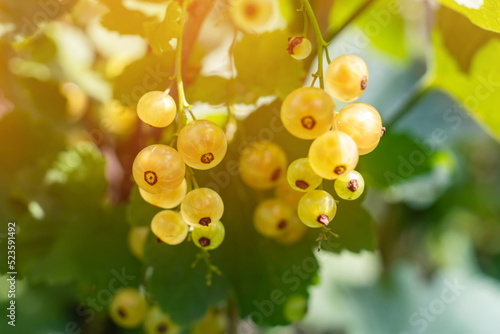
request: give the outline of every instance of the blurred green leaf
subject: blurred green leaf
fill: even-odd
[[[368,185],[383,189],[431,170],[431,158],[432,154],[404,134],[395,134],[388,131],[381,139],[380,143],[374,151],[366,155],[361,156],[356,170],[362,173],[366,183]]]
[[[170,76],[171,76],[174,62],[174,52],[168,52],[160,56],[158,56],[148,52],[144,57],[136,61],[125,68],[122,73],[113,80],[113,93],[115,98],[121,101],[124,105],[135,108],[142,95],[149,91],[156,90],[162,91],[166,89],[171,81]]]
[[[131,192],[129,200],[129,204],[127,205],[126,218],[128,223],[133,226],[149,226],[153,217],[162,209],[152,205],[146,202],[141,196],[139,192],[139,188],[136,186],[134,186]]]
[[[54,121],[62,121],[68,118],[67,107],[67,98],[62,93],[58,83],[53,81],[44,82],[33,78],[19,78],[20,85],[24,90],[26,96],[30,98],[29,103],[23,102],[35,112],[51,119]],[[46,102],[50,100],[50,104]]]
[[[500,32],[500,20],[498,19],[500,11],[500,3],[495,0],[472,1],[470,0],[465,1],[449,0],[438,0],[443,4],[466,16],[473,23],[485,29],[497,32]]]
[[[254,206],[249,205],[249,201],[238,197],[238,195],[225,192],[224,200],[227,208],[223,218],[226,228],[226,238],[221,249],[223,260],[220,264],[220,268],[231,284],[234,290],[241,317],[244,318],[248,316],[259,326],[267,326],[286,325],[288,321],[285,316],[285,305],[288,297],[295,294],[308,295],[308,288],[315,280],[318,264],[313,254],[311,240],[305,238],[302,242],[289,246],[284,246],[262,236],[258,234],[253,226],[252,217]]]
[[[170,315],[175,323],[186,325],[203,317],[210,306],[216,305],[226,298],[228,291],[226,278],[214,275],[211,286],[207,286],[206,276],[207,268],[202,260],[193,269],[190,265],[196,260],[196,254],[200,251],[193,243],[185,241],[179,245],[173,246],[157,242],[155,235],[150,235],[145,246],[145,261],[148,265],[152,265],[154,269],[147,283],[148,291],[154,301],[158,302],[163,311]],[[219,265],[221,250],[217,249],[213,254],[214,265]]]
[[[40,117],[36,118],[27,112],[22,110],[15,110],[0,117],[0,132],[3,139],[0,145],[0,155],[6,157],[0,165],[0,169],[8,176],[11,181],[15,180],[17,175],[22,175],[21,170],[34,169],[42,174],[49,166],[55,157],[64,147],[64,139],[61,133],[56,130],[47,117]]]
[[[356,24],[361,31],[354,33],[360,35],[360,38],[369,38],[374,46],[394,57],[403,58],[407,55],[407,50],[405,30],[405,22],[399,11],[392,9],[398,6],[393,0],[377,1],[366,11],[355,21]],[[344,4],[344,2],[338,1],[340,7],[340,3]],[[345,52],[352,52],[349,49]]]
[[[87,206],[89,207],[98,206],[102,203],[107,187],[107,181],[104,174],[105,166],[105,162],[103,157],[95,146],[90,143],[81,142],[75,148],[59,153],[57,158],[52,167],[47,173],[45,181],[48,185],[48,195],[56,199],[66,208]]]
[[[135,284],[140,277],[140,264],[127,249],[127,239],[128,227],[126,223],[124,207],[106,207],[103,202],[107,184],[104,174],[104,160],[96,148],[89,143],[61,153],[51,170],[47,173],[46,186],[40,189],[37,196],[44,214],[39,218],[26,216],[18,221],[21,231],[18,236],[19,271],[28,277],[30,281],[52,285],[71,283],[76,283],[80,291],[85,294],[95,294],[101,289],[108,289],[112,279],[119,280],[121,285]]]
[[[328,240],[322,242],[321,249],[337,253],[341,253],[344,249],[358,254],[361,250],[374,251],[376,247],[376,238],[374,221],[368,212],[356,202],[342,201],[337,205],[337,214],[328,226],[334,232],[340,235],[339,239],[329,234]],[[335,195],[335,192],[330,192]]]
[[[71,286],[61,286],[49,288],[42,286],[36,286],[25,288],[26,281],[16,281],[16,318],[15,327],[8,325],[9,317],[0,323],[0,331],[3,333],[24,333],[37,334],[58,333],[65,329],[68,322],[68,318],[72,316],[71,312],[75,298],[75,293]],[[5,310],[9,305],[5,302],[1,302],[0,307]],[[28,319],[29,317],[30,321],[23,321],[19,319]]]
[[[333,31],[338,30],[358,9],[368,0],[354,0],[350,1],[333,1],[333,5],[332,5],[329,17],[329,29]]]
[[[197,101],[204,102],[208,103],[212,105],[218,105],[223,104],[228,102],[228,98],[232,98],[228,95],[230,94],[229,87],[231,81],[222,77],[218,76],[198,76],[195,82],[188,86],[186,90],[186,94],[187,100],[193,102]]]

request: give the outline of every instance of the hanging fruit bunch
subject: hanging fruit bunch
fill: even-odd
[[[240,152],[238,164],[239,177],[248,187],[261,191],[275,189],[275,197],[261,200],[254,210],[253,221],[256,232],[281,244],[288,245],[301,241],[309,228],[320,228],[318,252],[329,234],[335,236],[333,220],[337,211],[337,202],[332,194],[323,189],[323,180],[333,180],[337,197],[353,201],[363,193],[365,186],[363,178],[355,169],[360,156],[374,151],[384,131],[380,115],[374,107],[364,103],[351,103],[336,112],[334,99],[343,102],[352,102],[359,98],[367,88],[369,76],[367,65],[359,56],[344,55],[330,61],[327,45],[320,33],[317,21],[308,1],[301,1],[305,24],[303,35],[289,38],[287,51],[296,60],[306,59],[312,51],[312,44],[306,37],[308,22],[315,29],[318,58],[318,68],[310,87],[297,88],[285,97],[281,106],[281,121],[288,132],[299,139],[312,140],[308,155],[290,163],[283,149],[275,142],[262,140],[249,143]],[[170,145],[154,144],[146,147],[136,155],[133,165],[133,177],[145,202],[164,209],[155,215],[149,226],[158,241],[174,246],[187,239],[202,250],[195,260],[204,259],[208,267],[207,284],[211,285],[212,273],[221,274],[207,252],[218,247],[224,240],[225,230],[223,223],[224,204],[220,195],[212,189],[197,184],[195,170],[208,170],[218,165],[224,159],[228,147],[225,129],[210,120],[198,119],[185,99],[181,72],[182,34],[188,1],[185,1],[177,13],[181,32],[177,41],[175,75],[178,102],[166,91],[150,91],[140,98],[137,107],[138,118],[152,127],[162,128],[174,125],[175,130]],[[271,2],[266,0],[241,0],[235,2],[229,11],[236,28],[244,33],[262,27],[268,21],[272,11]],[[146,238],[136,230],[130,238],[143,243]],[[323,51],[329,64],[324,74],[323,68]],[[319,78],[319,88],[314,85]]]

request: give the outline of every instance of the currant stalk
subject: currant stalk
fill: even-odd
[[[317,78],[319,78],[320,86],[321,89],[324,89],[324,84],[323,61],[323,51],[325,51],[326,57],[329,64],[330,60],[327,45],[328,47],[328,43],[324,40],[318,23],[313,10],[308,0],[301,0],[301,7],[298,11],[304,11],[307,15],[308,19],[306,22],[310,21],[314,31],[316,39],[317,50],[318,58],[318,67],[317,71],[313,76],[314,78],[311,86],[313,86]]]

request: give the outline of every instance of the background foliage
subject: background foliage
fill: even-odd
[[[157,210],[142,201],[129,176],[134,155],[148,143],[166,141],[172,128],[160,133],[139,123],[133,109],[143,92],[169,87],[175,55],[170,40],[180,34],[175,17],[177,7],[160,0],[124,2],[118,0],[49,2],[0,0],[0,157],[0,196],[1,244],[5,244],[6,222],[17,221],[18,321],[14,330],[1,320],[1,333],[94,333],[136,332],[117,329],[107,317],[111,279],[120,276],[124,285],[143,286],[151,303],[155,302],[188,332],[210,307],[220,313],[230,331],[255,332],[251,319],[268,332],[292,332],[299,327],[306,332],[365,333],[497,333],[500,328],[493,312],[500,307],[500,153],[497,141],[500,135],[500,65],[499,4],[494,0],[425,2],[406,0],[311,1],[333,56],[351,52],[364,57],[370,70],[370,85],[360,101],[370,103],[380,111],[388,132],[377,149],[360,160],[359,168],[367,182],[368,192],[356,203],[341,202],[333,229],[343,237],[328,242],[320,255],[315,253],[314,232],[297,245],[283,246],[257,235],[250,220],[257,201],[271,194],[246,189],[233,170],[243,143],[270,138],[284,147],[290,161],[306,155],[308,143],[291,137],[279,122],[279,103],[292,89],[311,83],[308,74],[316,69],[313,57],[298,63],[286,53],[287,37],[302,32],[302,16],[297,14],[298,1],[279,1],[277,21],[262,33],[242,35],[233,42],[233,29],[224,14],[226,3],[221,0],[195,0],[186,26],[183,73],[188,100],[199,115],[205,115],[223,125],[235,121],[239,127],[224,162],[213,171],[199,173],[199,182],[219,190],[225,202],[226,241],[211,255],[225,276],[215,277],[213,287],[205,287],[205,267],[190,268],[197,250],[189,243],[167,247],[149,236],[143,262],[133,257],[126,244],[130,226],[147,226]],[[418,311],[438,299],[450,280],[466,286],[462,293],[440,313],[426,319]],[[286,309],[292,299],[309,299],[307,316],[296,324]],[[6,279],[1,277],[0,309],[6,310]],[[234,65],[219,66],[233,44]],[[0,274],[6,274],[6,250],[0,254]],[[227,119],[227,105],[234,107],[238,120]]]

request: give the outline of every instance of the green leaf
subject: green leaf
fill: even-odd
[[[67,119],[68,115],[66,108],[67,108],[67,98],[62,95],[61,90],[58,83],[53,81],[45,82],[30,78],[19,78],[19,83],[22,88],[24,88],[26,95],[29,98],[24,101],[27,107],[29,107],[35,112],[56,121],[61,121]],[[26,103],[26,100],[27,100],[31,103]],[[50,104],[46,102],[50,100]]]
[[[21,171],[30,169],[37,170],[42,173],[48,168],[59,151],[64,148],[64,141],[61,133],[57,132],[54,127],[48,119],[44,117],[40,117],[36,119],[26,111],[19,110],[15,110],[0,117],[0,132],[5,140],[8,140],[9,144],[0,145],[0,155],[6,157],[0,165],[0,172],[8,174],[10,180],[22,175]]]
[[[169,85],[171,81],[170,77],[171,75],[174,62],[174,52],[168,52],[161,56],[158,56],[148,52],[144,57],[127,66],[120,75],[115,78],[113,82],[114,87],[113,92],[115,98],[121,101],[124,105],[135,108],[139,100],[146,92],[154,90],[165,90]]]
[[[233,86],[235,103],[255,103],[259,97],[263,96],[276,95],[283,99],[293,90],[301,86],[306,73],[302,63],[293,59],[287,52],[287,41],[289,34],[285,31],[279,30],[266,33],[260,35],[252,34],[245,35],[234,47],[234,62],[237,73],[236,81]]]
[[[128,223],[133,226],[149,226],[153,217],[162,209],[154,206],[146,202],[141,196],[139,192],[139,188],[136,186],[134,186],[131,192],[129,200],[129,204],[127,205],[126,218]]]
[[[340,235],[338,239],[330,235],[327,241],[322,242],[322,249],[341,254],[342,250],[346,250],[357,253],[363,250],[374,251],[376,246],[376,238],[374,222],[370,215],[359,203],[346,201],[341,201],[338,205],[337,213],[333,220],[330,222],[329,227],[334,232]]]
[[[290,296],[298,294],[308,296],[308,288],[316,279],[316,273],[319,266],[312,250],[313,246],[310,239],[306,238],[298,244],[286,246],[277,243],[258,234],[253,226],[252,213],[255,206],[250,204],[248,200],[241,198],[236,194],[225,194],[224,199],[227,208],[223,218],[226,228],[226,237],[221,248],[223,259],[219,265],[225,276],[230,281],[236,295],[237,304],[242,318],[249,317],[259,326],[272,326],[289,324],[285,314],[286,301]],[[234,185],[230,185],[231,189],[237,186],[236,180]]]
[[[103,199],[107,188],[107,181],[104,174],[105,166],[104,158],[93,144],[81,142],[74,148],[60,153],[52,168],[47,173],[45,180],[48,185],[48,190],[51,197],[56,198],[60,201],[60,204],[68,208],[77,207],[99,205]]]
[[[19,219],[18,223],[23,232],[18,235],[19,272],[27,276],[30,281],[53,285],[71,283],[77,283],[80,291],[85,294],[94,294],[101,289],[109,289],[110,280],[120,281],[114,286],[136,284],[140,277],[140,264],[127,249],[127,235],[129,227],[126,223],[124,207],[106,207],[103,202],[107,184],[104,174],[104,160],[97,148],[90,144],[84,144],[76,148],[61,153],[51,170],[47,173],[46,182],[33,196],[40,204],[43,214],[39,218],[27,216]]]
[[[213,276],[212,286],[207,286],[206,275],[207,269],[202,260],[192,269],[191,264],[195,261],[196,255],[200,250],[192,243],[185,241],[181,245],[172,246],[162,243],[158,243],[155,235],[150,235],[145,246],[145,261],[148,265],[152,265],[154,269],[148,281],[147,286],[152,299],[158,302],[163,311],[170,315],[175,323],[182,325],[187,325],[203,317],[210,306],[216,305],[226,298],[228,291],[228,287],[225,277]],[[222,246],[212,254],[214,263],[218,265],[220,258],[220,254],[225,250]]]
[[[58,333],[67,326],[70,312],[76,308],[74,304],[76,301],[74,288],[67,286],[61,286],[49,288],[42,286],[27,287],[26,281],[16,281],[16,317],[15,328],[8,324],[9,318],[5,317],[5,321],[0,322],[0,332],[5,333],[26,333],[35,334]],[[10,306],[7,301],[1,301],[0,306],[4,311]],[[28,319],[29,317],[30,321],[20,321],[20,319]],[[4,276],[1,280],[5,280]]]
[[[438,17],[436,28],[443,37],[442,41],[442,45],[454,59],[459,66],[462,72],[467,73],[469,70],[471,62],[476,52],[484,46],[491,38],[500,38],[500,34],[485,30],[474,25],[465,17],[446,7],[441,7],[438,12],[437,19]],[[469,42],[463,43],[464,39]],[[455,37],[460,35],[460,39]]]
[[[367,0],[354,0],[352,1],[333,1],[328,20],[329,22],[329,29],[335,31],[339,29]]]
[[[121,34],[140,35],[145,37],[145,32],[143,27],[144,23],[151,20],[152,18],[139,11],[127,9],[123,4],[122,0],[101,0],[108,8],[109,10],[102,18],[101,24],[105,27],[110,30],[119,32]]]
[[[175,48],[172,47],[171,40],[179,37],[182,30],[182,28],[180,24],[181,10],[179,3],[175,1],[170,1],[166,9],[164,20],[160,22],[148,22],[144,23],[144,27],[149,43],[155,54],[160,55],[167,51],[171,51]]]
[[[412,140],[407,135],[390,133],[390,129],[380,141],[380,143],[374,151],[361,157],[356,169],[362,174],[367,184],[379,188],[386,188],[413,177],[430,171],[431,167],[431,158],[432,154]]]
[[[470,111],[476,120],[496,138],[500,140],[500,116],[496,110],[500,102],[500,66],[496,60],[500,51],[500,36],[487,36],[479,37],[480,42],[471,46],[480,47],[477,51],[467,51],[467,57],[456,57],[462,49],[454,48],[449,48],[445,40],[455,35],[455,29],[443,29],[442,25],[440,30],[436,31],[433,37],[435,50],[435,76],[433,86],[444,90],[450,93],[462,103],[464,108]],[[468,29],[477,30],[469,23],[465,21],[466,27],[461,30]],[[467,72],[463,72],[463,68],[470,62]]]
[[[369,11],[365,11],[355,22],[357,26],[361,31],[353,33],[370,39],[374,46],[388,54],[400,58],[404,58],[407,54],[407,50],[405,30],[405,22],[399,11],[394,9],[397,5],[393,0],[384,0],[382,1],[377,1],[371,6]],[[357,51],[351,51],[347,47],[343,53],[351,53]],[[334,3],[345,3],[340,1]],[[348,46],[352,44],[349,42]]]
[[[485,29],[497,32],[500,32],[500,3],[495,0],[482,0],[478,1],[470,0],[438,0],[443,4],[464,15],[473,23]]]
[[[223,104],[228,102],[229,94],[229,85],[231,81],[222,77],[218,76],[198,76],[195,82],[190,85],[186,88],[186,96],[188,101],[193,102],[199,101],[208,103],[212,105],[218,105]]]

